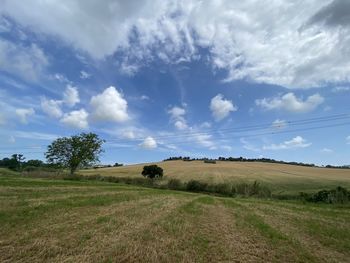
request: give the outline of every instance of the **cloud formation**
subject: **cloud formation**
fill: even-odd
[[[111,86],[103,91],[102,93],[92,97],[90,103],[92,108],[92,112],[91,116],[93,120],[98,121],[123,122],[124,122],[130,119],[127,110],[128,106],[127,102],[123,97],[123,96],[115,87]]]
[[[73,107],[76,104],[80,102],[79,94],[77,88],[70,85],[67,85],[66,89],[63,94],[63,102],[69,106],[69,107]]]
[[[28,117],[34,115],[35,113],[34,109],[32,108],[19,108],[15,110],[15,113],[19,119],[19,121],[23,124],[27,124],[28,122]]]
[[[131,74],[138,70],[142,61],[147,61],[156,57],[168,62],[194,59],[198,57],[198,49],[206,49],[209,53],[208,58],[214,68],[225,69],[227,73],[227,81],[239,79],[249,79],[259,83],[275,84],[291,88],[306,88],[322,86],[326,83],[349,82],[350,54],[349,20],[350,6],[348,1],[334,0],[321,1],[317,0],[303,1],[234,1],[228,0],[216,1],[184,0],[176,1],[150,0],[141,2],[136,0],[124,1],[106,0],[102,6],[98,1],[71,0],[49,1],[32,0],[30,5],[24,6],[21,0],[4,1],[0,12],[39,34],[45,33],[59,38],[68,45],[89,54],[94,58],[100,59],[120,51],[129,53],[120,64],[121,69]]]
[[[64,114],[63,118],[59,121],[62,121],[60,122],[72,128],[81,129],[86,129],[89,127],[88,122],[88,118],[89,114],[83,109],[79,109],[81,110],[72,111],[66,114]]]
[[[144,139],[144,141],[140,144],[139,145],[139,146],[145,149],[153,149],[157,148],[157,143],[155,139],[153,137],[149,136]]]
[[[0,70],[7,72],[14,75],[18,76],[27,81],[32,82],[36,82],[41,76],[45,70],[49,63],[47,58],[42,49],[35,44],[27,46],[16,43],[11,42],[7,40],[0,38]]]
[[[168,113],[171,117],[171,121],[173,122],[175,127],[179,130],[184,130],[189,128],[185,119],[184,116],[186,113],[185,109],[175,106],[169,110]]]
[[[48,99],[44,97],[42,98],[41,99],[41,107],[44,113],[45,113],[49,116],[55,118],[60,118],[63,114],[61,107],[62,102],[57,100],[49,99]]]
[[[225,99],[224,99],[222,94],[219,94],[217,95],[211,99],[210,105],[210,109],[215,120],[216,121],[220,121],[228,116],[230,113],[231,112],[237,111],[238,109],[237,107],[233,105],[232,101]]]
[[[267,110],[285,110],[290,112],[301,113],[309,112],[315,109],[324,102],[324,98],[319,94],[315,94],[310,96],[306,99],[298,98],[292,93],[288,93],[280,97],[259,99],[255,101],[256,105],[261,107]]]
[[[263,150],[282,150],[300,148],[305,148],[311,146],[312,143],[308,143],[305,139],[300,136],[297,136],[292,139],[279,144],[273,144],[265,146],[263,146]]]

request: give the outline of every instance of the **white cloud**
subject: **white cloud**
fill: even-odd
[[[337,93],[350,91],[350,87],[344,86],[337,86],[339,87],[334,87],[332,90],[332,92]]]
[[[311,146],[311,143],[308,143],[305,139],[300,136],[297,136],[292,139],[279,144],[272,144],[267,146],[263,146],[263,150],[281,150],[288,149],[301,148],[305,148]]]
[[[168,111],[168,112],[171,116],[171,117],[175,119],[181,117],[183,117],[184,116],[186,112],[185,109],[175,106]]]
[[[275,119],[277,120],[273,121],[272,126],[273,129],[279,129],[277,130],[284,129],[288,126],[286,125],[288,125],[286,121],[284,120]]]
[[[197,0],[175,1],[151,0],[141,2],[136,0],[124,1],[107,0],[103,6],[97,1],[74,0],[48,1],[32,0],[30,6],[24,6],[21,0],[4,1],[0,12],[40,34],[45,33],[57,37],[78,49],[88,53],[95,58],[102,58],[121,50],[129,54],[121,66],[126,72],[134,73],[143,58],[146,62],[149,58],[157,57],[167,61],[185,61],[191,58],[195,59],[199,48],[208,48],[209,59],[214,68],[226,69],[228,73],[227,80],[244,79],[296,88],[307,88],[333,82],[349,82],[349,68],[350,64],[348,47],[350,44],[348,19],[349,7],[348,1],[312,0],[306,1],[278,1],[268,2],[255,0],[249,1],[203,1]]]
[[[207,122],[203,122],[200,126],[202,128],[211,128],[211,123]]]
[[[63,94],[63,102],[69,106],[69,107],[73,107],[76,104],[80,102],[79,94],[77,88],[75,87],[70,86],[72,85],[67,85],[66,89]]]
[[[127,101],[124,99],[122,94],[117,91],[115,87],[111,86],[103,91],[101,94],[92,97],[90,103],[93,109],[92,118],[97,121],[102,121],[123,122],[129,120],[130,118],[127,111]]]
[[[266,98],[260,99],[255,101],[256,105],[261,107],[267,110],[285,110],[291,112],[299,113],[303,113],[311,111],[315,109],[324,102],[324,98],[319,94],[315,94],[310,96],[304,100],[295,96],[294,93],[288,93],[280,97],[270,98]]]
[[[215,120],[215,121],[219,121],[227,117],[230,113],[231,112],[237,111],[238,108],[237,107],[233,105],[232,101],[224,99],[223,96],[224,95],[219,94],[218,95],[212,98],[211,101],[210,105],[210,109]]]
[[[149,100],[150,99],[147,95],[143,95],[139,98],[142,100]]]
[[[212,139],[212,135],[206,134],[196,134],[188,138],[192,141],[193,140],[198,144],[203,147],[211,149],[214,149],[215,147],[215,143],[210,139]]]
[[[60,118],[63,114],[61,108],[61,106],[62,102],[57,100],[47,99],[44,97],[45,98],[41,98],[41,107],[43,111],[44,112],[51,117],[56,118]]]
[[[120,134],[122,138],[129,139],[135,139],[136,137],[135,133],[133,132],[135,131],[129,130],[124,130],[126,131],[122,131]]]
[[[91,77],[91,74],[88,73],[82,70],[81,72],[80,70],[80,78],[83,79],[87,79]]]
[[[87,129],[88,127],[88,118],[89,114],[83,109],[79,109],[81,110],[72,111],[69,113],[68,114],[64,114],[63,118],[60,121],[64,124],[70,127],[80,129]]]
[[[347,138],[346,136],[346,140],[347,144],[350,144],[350,134]]]
[[[138,145],[141,146],[143,148],[148,149],[152,149],[157,148],[157,143],[155,139],[149,136],[150,137],[145,138],[143,142],[140,144]]]
[[[28,117],[34,115],[35,113],[34,109],[32,108],[20,108],[15,110],[15,113],[19,119],[21,123],[26,124],[28,123]]]
[[[6,40],[0,38],[0,70],[16,75],[27,81],[34,82],[38,80],[41,76],[48,65],[48,60],[43,51],[38,46],[34,44],[27,46],[16,44]]]
[[[189,128],[185,119],[184,116],[186,113],[185,109],[175,106],[169,110],[168,113],[169,113],[171,117],[171,121],[173,122],[175,127],[179,130],[185,130]]]
[[[72,82],[68,80],[67,77],[64,76],[64,75],[57,73],[52,76],[50,77],[53,79],[55,79],[62,83],[70,83]]]
[[[323,148],[321,151],[321,153],[332,153],[335,152],[331,149],[327,148]]]

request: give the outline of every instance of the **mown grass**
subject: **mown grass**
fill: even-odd
[[[350,209],[346,206],[340,206],[309,204],[293,201],[264,200],[251,198],[225,198],[196,193],[190,193],[160,189],[154,189],[117,184],[89,181],[74,181],[34,179],[11,176],[0,176],[0,262],[235,262],[347,262],[350,257],[349,240],[350,232]]]

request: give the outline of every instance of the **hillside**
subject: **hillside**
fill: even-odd
[[[176,178],[185,182],[192,179],[203,181],[210,183],[235,182],[251,182],[256,180],[268,186],[276,193],[298,193],[301,191],[315,191],[321,189],[335,187],[339,185],[350,188],[350,169],[337,169],[297,166],[293,165],[264,163],[256,162],[224,162],[220,161],[215,164],[210,164],[199,161],[193,161],[189,162],[183,161],[167,161],[155,163],[164,169],[165,181],[171,178]],[[118,167],[82,170],[79,172],[84,175],[94,175],[99,174],[105,176],[132,177],[140,177],[142,169],[145,164],[138,164]]]
[[[215,197],[207,195],[97,182],[83,182],[24,178],[13,176],[0,176],[0,262],[348,262],[350,255],[350,214],[347,206],[304,204],[297,202]]]

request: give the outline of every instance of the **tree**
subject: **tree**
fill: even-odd
[[[148,165],[143,167],[142,175],[145,177],[151,178],[152,179],[156,177],[162,177],[163,175],[163,169],[160,167],[156,165]]]
[[[102,151],[103,153],[102,146],[105,140],[101,140],[96,134],[92,133],[81,133],[81,134],[68,137],[59,138],[52,142],[48,147],[48,149],[45,155],[48,163],[60,166],[66,168],[70,168],[70,175],[74,174],[77,169],[83,166],[91,165],[99,161],[99,156]]]

